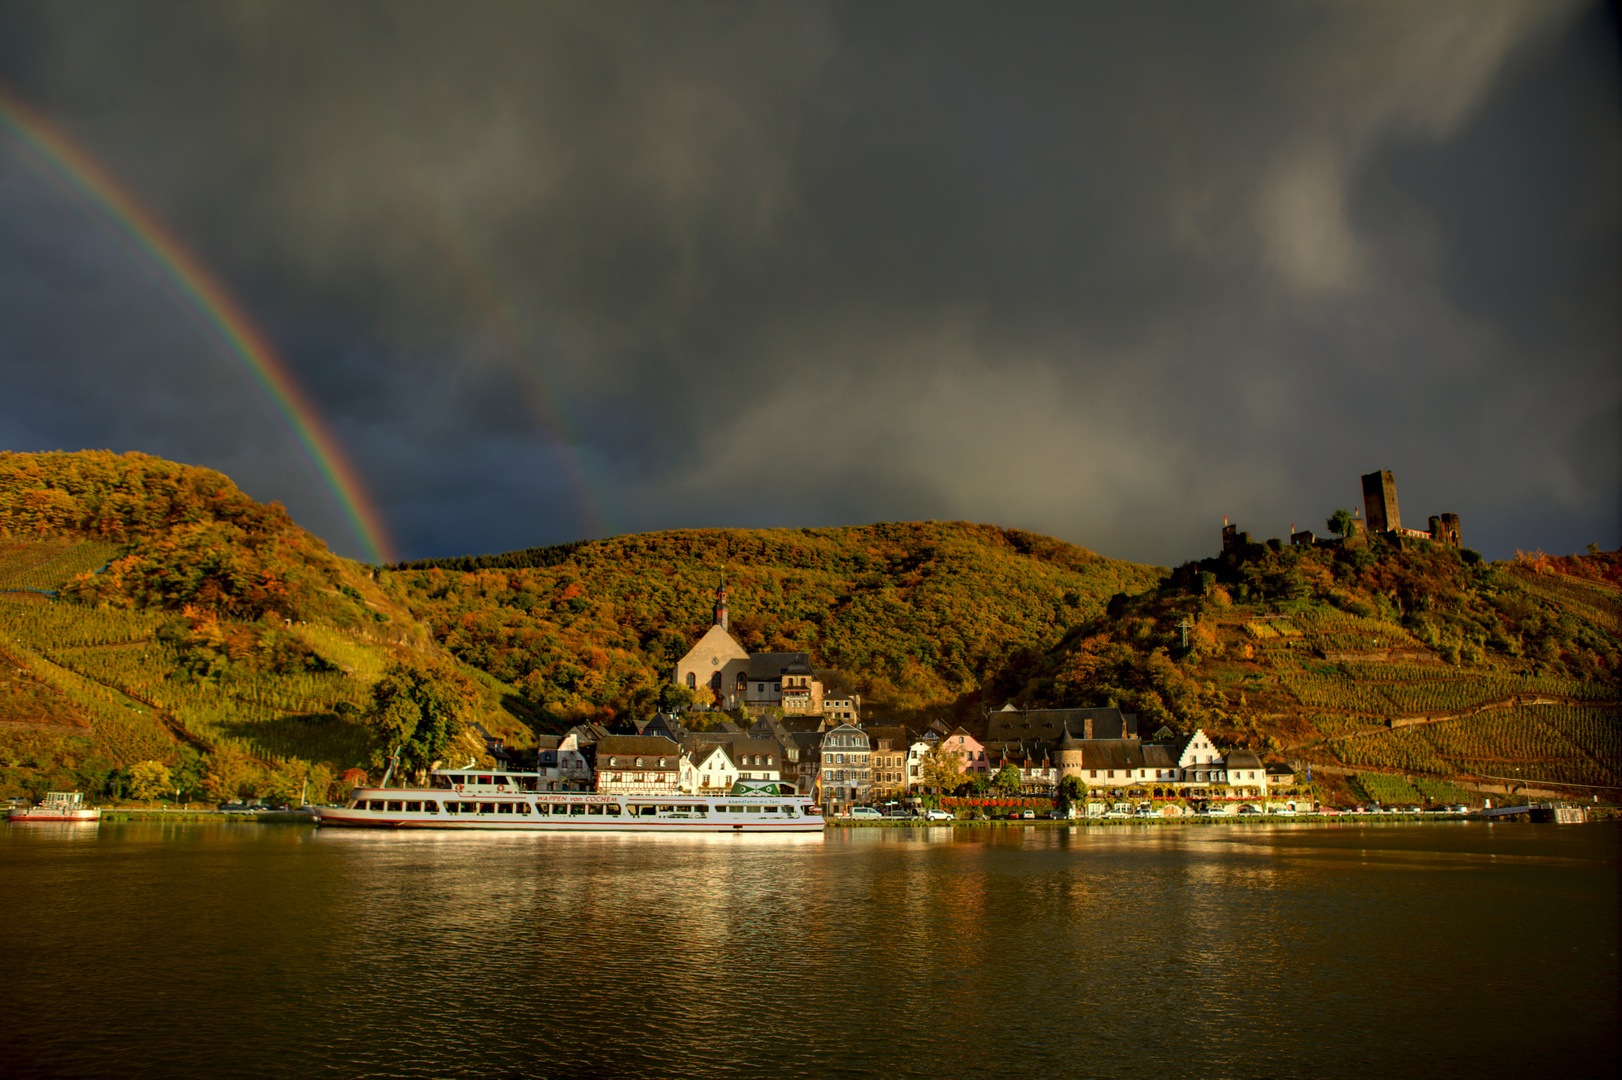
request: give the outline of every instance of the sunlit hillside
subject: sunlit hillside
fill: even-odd
[[[684,696],[669,680],[676,661],[711,624],[716,585],[727,582],[733,634],[752,651],[803,651],[861,693],[868,722],[947,720],[977,728],[986,707],[1119,705],[1139,714],[1142,731],[1203,727],[1220,741],[1312,768],[1342,798],[1457,802],[1465,782],[1531,783],[1613,795],[1622,783],[1622,555],[1526,556],[1500,565],[1426,542],[1297,548],[1250,544],[1174,571],[1112,560],[1050,538],[988,525],[924,522],[821,529],[684,530],[376,569],[336,557],[276,506],[256,503],[219,474],[140,455],[0,453],[0,792],[69,788],[128,795],[139,766],[157,764],[192,797],[250,791],[294,797],[306,782],[325,790],[347,769],[376,769],[385,749],[412,735],[387,726],[375,691],[402,669],[439,680],[461,704],[448,741],[416,743],[419,759],[482,754],[484,732],[521,747],[580,718],[644,717]]]
[[[367,568],[335,556],[276,506],[255,503],[219,474],[140,455],[86,454],[0,454],[0,792],[62,788],[127,795],[132,768],[143,761],[162,764],[185,794],[229,796],[246,791],[292,799],[309,785],[320,798],[344,770],[371,767],[379,748],[377,735],[364,721],[373,685],[394,662],[453,665]],[[517,697],[480,671],[460,669],[474,702],[468,715],[520,746],[530,729],[501,704]],[[484,742],[472,739],[462,752],[478,754]]]
[[[1006,672],[1004,686],[1023,703],[1048,705],[1116,701],[1139,711],[1152,727],[1162,722],[1185,731],[1196,723],[1226,742],[1250,746],[1268,757],[1315,766],[1317,776],[1356,775],[1351,794],[1369,796],[1382,784],[1458,780],[1566,785],[1572,794],[1622,791],[1622,555],[1600,552],[1564,558],[1528,555],[1501,565],[1421,541],[1401,550],[1378,541],[1353,549],[1249,546],[1246,551],[1181,567],[1163,585],[1074,628],[1059,648]],[[1409,787],[1410,798],[1381,800],[1424,802],[1423,792]]]

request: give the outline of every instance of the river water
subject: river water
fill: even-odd
[[[821,837],[397,834],[249,825],[8,826],[0,835],[0,957],[4,957],[0,1074],[9,1077],[763,1077],[1346,1077],[1615,1076],[1618,1068],[1618,885],[1622,826],[1452,823],[1383,825],[831,830]]]

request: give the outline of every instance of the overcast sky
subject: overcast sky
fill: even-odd
[[[1461,513],[1465,542],[1492,557],[1622,543],[1622,95],[1616,14],[1604,5],[1533,2],[833,4],[22,3],[0,0],[0,80],[103,163],[227,285],[285,359],[356,465],[404,557],[478,553],[649,529],[967,519],[1040,530],[1111,556],[1169,565],[1215,552],[1224,512],[1262,539],[1358,504],[1362,472],[1395,470],[1405,525],[1446,510]],[[363,549],[276,408],[149,261],[16,143],[0,136],[0,449],[134,449],[224,470],[255,497],[279,500],[341,554]]]

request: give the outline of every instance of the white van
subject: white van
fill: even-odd
[[[849,816],[854,819],[882,819],[882,814],[876,808],[864,806],[858,806],[851,809]]]

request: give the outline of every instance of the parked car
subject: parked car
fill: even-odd
[[[1241,806],[1237,812],[1240,815],[1257,815],[1261,813],[1260,811],[1253,807],[1247,806]]]
[[[897,809],[885,811],[882,816],[887,819],[909,819],[913,817],[912,813],[902,810]]]
[[[938,809],[929,809],[924,813],[925,820],[932,821],[943,821],[954,820],[954,815],[946,810]]]
[[[853,819],[880,819],[883,815],[876,809],[872,807],[858,806],[851,809],[848,816]]]
[[[1033,809],[1024,809],[1017,815],[1021,819],[1033,819],[1037,816]]]

